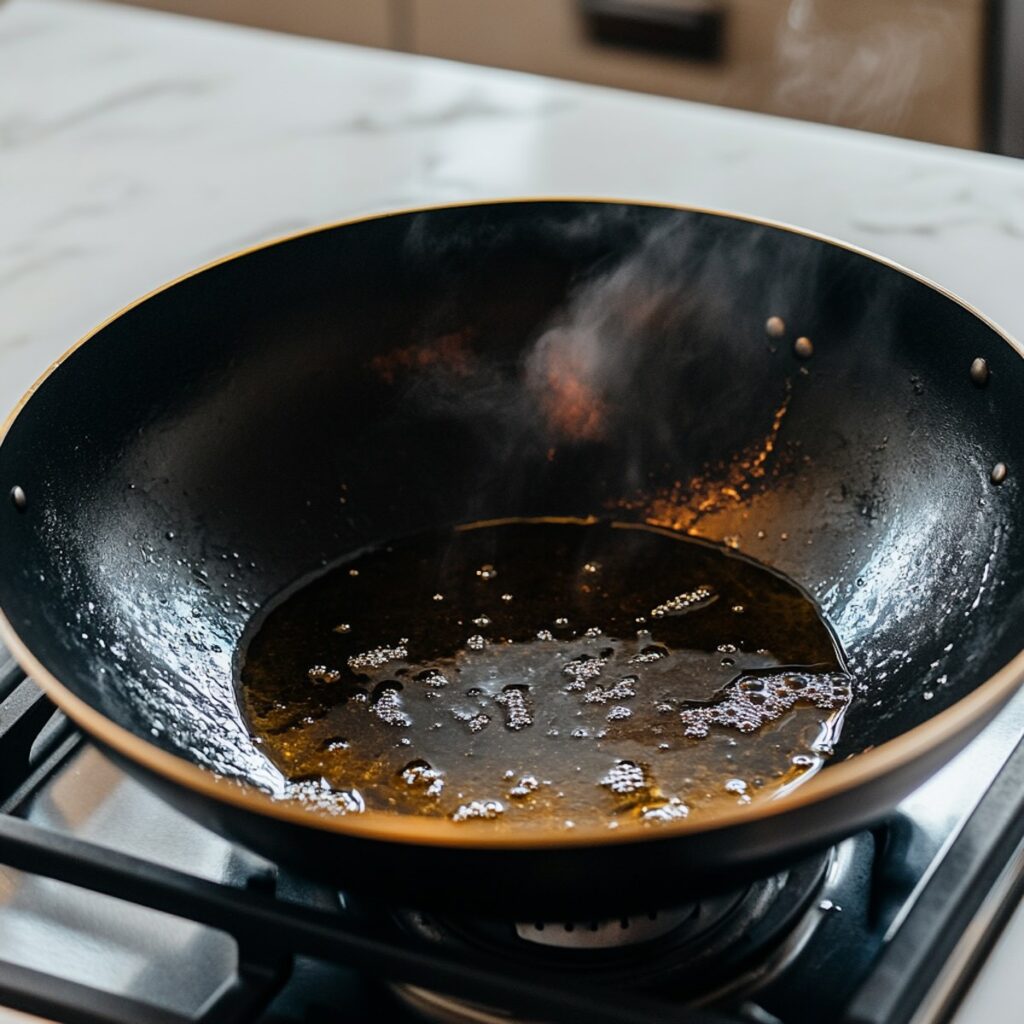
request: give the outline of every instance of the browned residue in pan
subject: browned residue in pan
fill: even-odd
[[[742,505],[764,482],[768,474],[770,461],[778,446],[778,439],[790,403],[791,387],[787,380],[785,396],[774,412],[771,425],[764,437],[740,452],[728,463],[710,468],[686,481],[677,481],[648,495],[620,501],[615,507],[641,511],[644,519],[649,525],[700,535],[698,525],[703,518]]]
[[[386,383],[392,384],[402,371],[420,371],[431,368],[443,369],[459,377],[467,377],[474,371],[475,357],[470,346],[477,333],[471,328],[464,328],[440,336],[428,342],[413,344],[373,357],[370,364],[372,370]]]

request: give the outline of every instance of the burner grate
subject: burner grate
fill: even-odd
[[[665,1021],[665,1005],[634,995],[627,1000],[615,992],[595,988],[591,980],[581,987],[550,973],[519,974],[515,978],[384,935],[367,928],[353,928],[338,911],[296,904],[257,891],[226,886],[61,835],[9,816],[0,820],[0,854],[8,865],[188,919],[231,934],[240,944],[242,964],[256,965],[259,974],[271,971],[295,953],[350,965],[362,971],[444,991],[464,992],[471,998],[488,999],[552,1021],[586,1019],[604,1024],[652,1024]],[[715,1015],[687,1011],[674,1019],[695,1024],[725,1019]],[[236,1000],[247,994],[244,977],[221,998]],[[212,1008],[208,1020],[227,1019],[223,1006]],[[170,1019],[163,1013],[151,1018],[162,1023]],[[139,1024],[151,1020],[146,1016],[132,1018]],[[0,1001],[12,993],[0,992]]]

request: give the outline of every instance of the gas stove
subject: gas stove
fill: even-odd
[[[901,805],[888,822],[755,883],[682,907],[656,907],[630,917],[567,920],[506,922],[476,919],[469,891],[464,906],[444,915],[349,896],[303,880],[216,836],[168,807],[106,760],[0,651],[0,1006],[64,1024],[324,1024],[341,1020],[599,1022],[721,1024],[931,1024],[947,1019],[1021,893],[1024,870],[1024,693],[1016,698],[976,742]]]

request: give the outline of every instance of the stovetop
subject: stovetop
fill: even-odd
[[[958,758],[901,804],[889,822],[757,884],[683,908],[656,908],[631,918],[593,921],[491,922],[374,905],[304,881],[227,842],[174,811],[102,757],[0,650],[0,1005],[64,1024],[299,1024],[360,1020],[495,1020],[790,1024],[934,1024],[947,1018],[1021,894],[1024,867],[1024,693]]]

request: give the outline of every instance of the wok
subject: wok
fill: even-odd
[[[952,295],[879,257],[789,227],[693,209],[599,201],[526,200],[422,209],[334,224],[228,257],[152,293],[103,324],[47,372],[7,422],[0,450],[0,482],[12,498],[0,510],[0,598],[5,642],[52,699],[122,765],[203,824],[309,876],[396,902],[515,916],[615,912],[677,902],[767,872],[875,822],[972,738],[1011,696],[1023,674],[1024,566],[1019,471],[1024,464],[1024,364],[1015,342]],[[506,832],[381,812],[329,817],[274,795],[276,774],[251,740],[235,704],[236,645],[254,611],[297,577],[361,548],[430,528],[498,517],[552,515],[645,521],[733,545],[792,577],[816,597],[844,646],[858,689],[832,763],[788,797],[654,827]],[[563,416],[528,382],[531,351],[553,330],[567,337],[566,357],[549,377],[558,403],[582,401]],[[765,333],[767,316],[784,318],[782,337]],[[810,359],[793,350],[797,334],[812,339]]]

